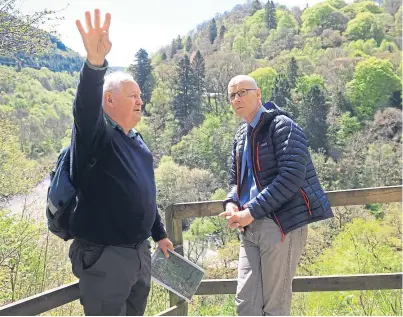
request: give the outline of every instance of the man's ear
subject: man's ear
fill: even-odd
[[[104,97],[104,104],[109,107],[113,107],[114,106],[113,104],[113,100],[111,92],[105,92]]]
[[[258,99],[261,100],[261,92],[260,88],[257,88],[256,93]]]

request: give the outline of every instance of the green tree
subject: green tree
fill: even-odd
[[[262,9],[262,5],[260,1],[258,0],[253,0],[252,5],[251,3],[250,15],[254,15],[256,11],[260,10]]]
[[[267,28],[270,29],[276,29],[277,27],[276,11],[274,3],[272,0],[268,0],[268,1],[265,6],[265,15],[264,15]]]
[[[199,106],[198,99],[198,95],[196,90],[194,72],[191,66],[189,58],[186,54],[178,63],[177,68],[177,81],[175,85],[175,94],[172,105],[172,109],[176,120],[178,120],[180,128],[180,136],[185,134],[194,126],[194,122],[192,120],[192,115]]]
[[[210,171],[216,178],[219,182],[220,187],[225,187],[226,185],[229,167],[228,155],[231,151],[234,133],[237,126],[235,116],[229,113],[221,116],[215,116],[211,114],[207,115],[201,126],[190,131],[188,135],[182,137],[181,141],[172,147],[172,157],[177,164],[184,165],[190,168],[199,168]]]
[[[173,39],[171,45],[170,54],[170,58],[173,58],[177,52],[177,45],[175,39]]]
[[[347,30],[346,28],[345,34],[348,38],[352,40],[356,40],[360,39],[367,40],[373,38],[379,43],[381,42],[384,36],[384,28],[376,18],[375,15],[369,12],[364,12],[358,14],[354,19],[349,21],[347,25]]]
[[[331,247],[323,252],[316,260],[311,269],[313,275],[366,274],[374,274],[380,272],[399,272],[401,268],[401,240],[396,248],[391,238],[395,235],[393,227],[388,222],[371,219],[354,219],[351,223],[347,224],[334,240]],[[375,291],[355,292],[351,291],[343,292],[330,292],[320,295],[313,293],[303,295],[301,299],[305,304],[303,310],[297,314],[310,315],[402,315],[401,296],[401,290],[377,290]],[[401,217],[401,213],[395,213],[395,219]],[[294,300],[296,305],[299,298]]]
[[[147,104],[150,102],[152,96],[152,92],[154,88],[154,79],[152,74],[152,70],[151,61],[147,53],[144,49],[140,49],[135,56],[135,62],[129,66],[128,70],[132,75],[138,84],[142,93],[142,98],[143,102],[142,111],[144,112]]]
[[[288,81],[291,88],[295,88],[297,82],[298,74],[298,66],[295,57],[291,57],[291,58],[287,66],[286,72],[287,72],[288,77]]]
[[[281,107],[286,108],[290,105],[291,99],[291,87],[289,81],[284,74],[278,74],[280,75],[276,76],[272,90],[272,94],[271,99],[275,104]]]
[[[393,92],[401,92],[401,79],[394,73],[392,64],[387,60],[382,60],[372,57],[358,63],[355,70],[353,78],[346,86],[347,94],[353,106],[355,111],[360,119],[367,119],[372,117],[376,109],[387,106]]]
[[[224,25],[222,24],[220,28],[219,34],[219,38],[222,40],[224,39],[224,35],[226,31],[226,29]]]
[[[173,162],[171,157],[164,156],[161,160],[159,165],[155,172],[157,191],[157,204],[164,209],[173,203],[186,202],[203,201],[208,200],[216,188],[216,182],[213,174],[205,170],[197,169],[199,168],[190,169],[185,166],[180,166]]]
[[[326,25],[327,27],[330,23],[327,21],[331,18],[333,13],[337,12],[337,9],[327,2],[321,2],[309,8],[305,9],[301,17],[302,21],[302,31],[305,33],[309,33],[313,31],[316,27],[320,27]]]
[[[317,151],[321,149],[327,150],[328,143],[327,140],[328,125],[327,123],[328,105],[326,101],[326,96],[324,90],[319,86],[313,85],[304,97],[299,108],[299,119],[307,137],[309,146],[314,150]]]
[[[44,176],[43,173],[38,173],[38,164],[27,159],[20,149],[18,137],[18,126],[12,124],[8,118],[0,116],[0,195],[0,199],[8,198],[14,195],[26,193]]]
[[[47,32],[44,31],[40,28],[44,23],[55,20],[55,11],[45,9],[28,14],[23,14],[20,10],[23,1],[18,0],[8,0],[0,2],[0,55],[7,56],[11,56],[17,54],[26,54],[30,55],[40,53],[42,53],[51,46],[51,36],[56,34],[54,28]]]
[[[350,136],[354,135],[357,132],[361,130],[361,125],[357,117],[351,116],[351,114],[347,112],[348,113],[343,113],[339,120],[339,126],[340,128],[337,132],[337,140],[340,144],[344,145]]]
[[[182,39],[181,39],[180,35],[178,35],[176,40],[176,44],[177,50],[179,50],[183,49]]]
[[[276,15],[277,25],[276,29],[279,33],[282,29],[288,29],[297,31],[299,27],[298,23],[295,19],[288,11],[284,11],[279,9],[276,10]]]
[[[263,68],[259,68],[249,74],[252,78],[254,78],[258,86],[261,90],[261,99],[263,103],[264,103],[271,100],[272,90],[274,83],[274,81],[277,75],[276,71],[273,68],[269,67],[265,67]]]
[[[297,92],[303,96],[307,95],[307,94],[311,89],[314,86],[318,86],[323,89],[325,88],[325,84],[324,79],[322,76],[315,74],[311,74],[313,75],[307,75],[300,77],[297,79],[296,88],[296,92]]]
[[[209,35],[210,43],[213,44],[217,36],[217,31],[216,20],[213,18],[210,23],[209,26]]]
[[[346,6],[348,4],[343,0],[327,0],[328,3],[332,6],[338,9],[340,9]]]
[[[396,11],[395,18],[395,28],[396,36],[398,36],[402,37],[402,8],[401,6],[397,12]]]
[[[355,18],[359,13],[370,12],[368,13],[378,14],[383,12],[382,8],[377,4],[373,1],[364,1],[360,2],[355,2],[349,5],[344,7],[341,11],[344,13],[351,19]]]
[[[188,36],[187,36],[186,40],[185,49],[187,52],[191,52],[192,48],[192,39],[190,35]]]
[[[198,50],[192,61],[191,65],[193,74],[194,83],[193,83],[196,95],[194,114],[193,113],[194,119],[194,125],[200,125],[202,118],[202,111],[204,100],[204,96],[206,92],[205,68],[204,59],[199,50]]]

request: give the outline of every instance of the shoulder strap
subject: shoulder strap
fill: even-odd
[[[101,157],[102,157],[105,152],[105,150],[110,142],[111,141],[111,137],[112,127],[107,123],[105,126],[104,134],[102,138],[102,144],[96,150],[94,154],[90,159],[88,163],[85,166],[83,170],[80,174],[78,178],[78,180],[76,184],[80,184],[80,181],[86,177],[88,173],[96,164],[100,158]],[[70,177],[73,181],[74,178],[73,171],[73,150],[71,147],[70,152]]]

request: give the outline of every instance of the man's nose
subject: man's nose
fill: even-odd
[[[241,97],[237,94],[235,94],[234,101],[238,101],[237,102],[241,100]]]

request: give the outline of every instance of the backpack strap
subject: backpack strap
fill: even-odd
[[[100,158],[104,155],[105,151],[111,140],[112,126],[111,128],[110,124],[106,123],[103,137],[102,138],[102,143],[96,150],[80,174],[80,176],[77,180],[76,184],[78,194],[81,194],[80,187],[81,180],[85,179],[85,178],[92,168],[96,165]],[[70,154],[70,176],[71,180],[75,180],[73,173],[73,150],[71,147]]]

